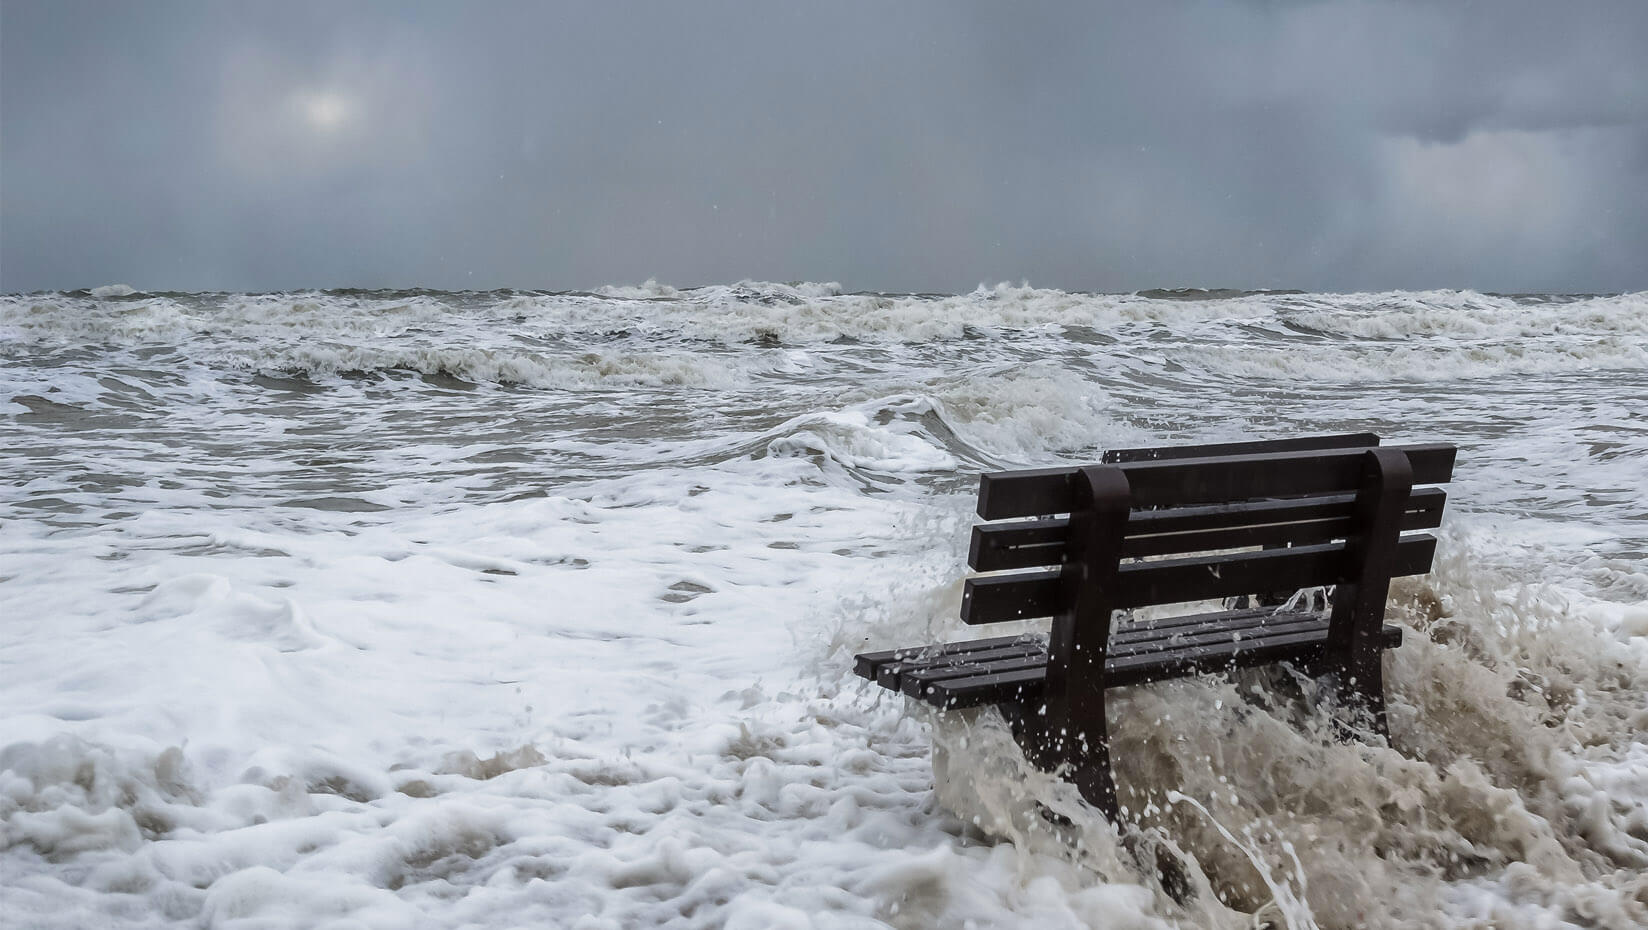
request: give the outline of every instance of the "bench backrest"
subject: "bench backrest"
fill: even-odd
[[[1112,610],[1356,582],[1376,497],[1370,490],[1371,453],[1379,439],[1370,433],[1167,449],[1115,450],[1100,468],[1116,488],[1118,474],[1126,480],[1127,510],[1119,541],[1120,563],[1103,599]],[[981,573],[1036,569],[969,579],[963,601],[962,620],[972,624],[1050,616],[1067,609],[1072,595],[1058,568],[1069,558],[1070,514],[1077,504],[1082,468],[1060,468],[989,473],[981,478],[977,513],[989,522],[975,527],[968,563]],[[1449,482],[1457,449],[1445,443],[1388,447],[1379,456],[1385,470],[1406,463],[1414,486]],[[1398,507],[1383,524],[1399,523],[1399,532],[1439,527],[1446,496],[1440,487],[1404,487]],[[1391,577],[1429,571],[1436,540],[1426,533],[1398,536],[1387,562]]]

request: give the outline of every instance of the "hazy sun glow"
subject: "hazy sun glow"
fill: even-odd
[[[353,108],[349,100],[342,95],[334,92],[319,92],[306,95],[301,99],[301,110],[313,128],[320,130],[332,130],[340,127],[351,119]]]

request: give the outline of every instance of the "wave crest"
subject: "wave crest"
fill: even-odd
[[[309,377],[396,371],[408,371],[430,376],[444,376],[467,382],[551,388],[582,388],[600,386],[726,388],[742,383],[736,365],[724,359],[709,359],[682,352],[586,352],[573,355],[549,355],[505,349],[463,348],[386,348],[351,346],[314,346],[230,358],[231,365],[267,374],[297,374]]]

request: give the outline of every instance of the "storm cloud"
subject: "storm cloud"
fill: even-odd
[[[1618,291],[1648,288],[1648,6],[1638,3],[1105,3],[281,4],[5,2],[0,7],[0,291],[64,289],[120,282],[146,289],[266,290],[315,287],[578,288],[655,279],[675,286],[750,279],[836,281],[851,289],[955,292],[1000,279],[1099,292],[1175,286],[1352,289],[1459,287],[1501,291]]]

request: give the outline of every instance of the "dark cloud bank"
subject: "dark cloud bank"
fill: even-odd
[[[835,280],[852,289],[956,291],[997,279],[1106,292],[1171,285],[1330,289],[1465,287],[1504,291],[1612,291],[1648,289],[1648,5],[1637,3],[1071,3],[317,4],[4,2],[0,9],[0,291],[127,283],[146,289],[277,289],[323,286],[521,287],[567,289],[634,281]]]

